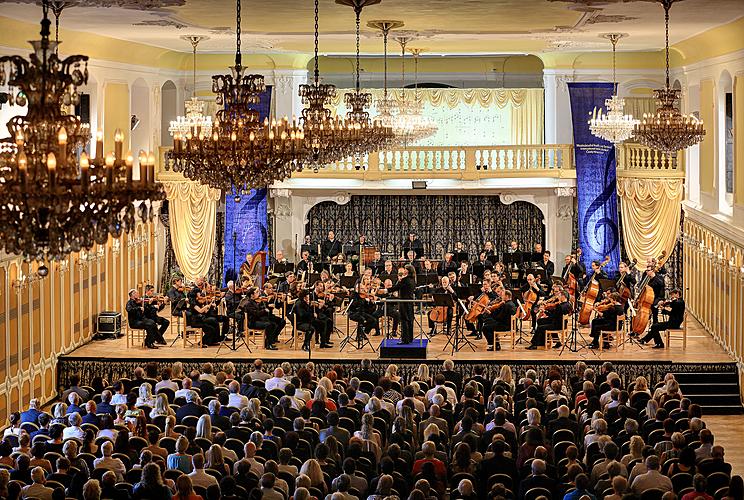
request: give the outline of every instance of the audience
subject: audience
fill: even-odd
[[[61,401],[47,414],[36,399],[24,411],[11,413],[0,446],[0,482],[0,498],[155,499],[201,500],[242,498],[343,500],[400,498],[432,500],[493,498],[498,499],[628,500],[652,493],[682,500],[742,499],[742,481],[725,461],[724,451],[703,421],[700,407],[682,396],[678,383],[670,373],[652,397],[648,378],[637,376],[627,388],[620,371],[606,362],[598,373],[581,361],[565,375],[558,365],[516,374],[506,365],[493,372],[476,365],[466,378],[452,360],[446,360],[440,369],[421,364],[413,374],[393,364],[383,368],[364,358],[357,369],[320,367],[310,362],[295,369],[288,361],[267,371],[262,361],[256,359],[250,372],[241,374],[231,361],[221,366],[205,363],[185,376],[182,362],[167,366],[152,362],[135,370],[131,380],[89,382],[93,391],[73,375]],[[685,483],[673,476],[681,473],[694,476]]]

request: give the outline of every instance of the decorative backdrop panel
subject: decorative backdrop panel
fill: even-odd
[[[252,189],[249,194],[241,196],[238,202],[231,196],[226,196],[225,213],[224,246],[224,262],[223,275],[225,282],[231,279],[235,279],[237,269],[244,260],[247,253],[255,254],[257,251],[268,250],[267,189]]]
[[[606,271],[612,273],[616,271],[620,258],[617,197],[616,192],[616,173],[615,150],[611,143],[593,135],[589,128],[588,121],[593,111],[603,106],[605,99],[612,97],[613,83],[568,83],[571,105],[576,166],[579,230],[579,243],[583,252],[583,260],[588,269],[592,260],[602,261],[606,255],[611,259]]]
[[[338,239],[343,242],[355,241],[360,234],[365,234],[368,241],[385,252],[399,253],[409,231],[417,233],[424,246],[426,255],[439,259],[443,253],[453,249],[455,242],[462,241],[472,256],[481,249],[485,241],[493,241],[496,249],[502,253],[512,239],[516,239],[522,248],[530,248],[536,243],[544,244],[545,236],[544,216],[538,207],[527,202],[517,201],[507,205],[502,202],[498,196],[469,196],[355,195],[343,206],[332,201],[319,203],[309,211],[306,234],[310,234],[314,242],[325,240],[328,230],[334,230]]]

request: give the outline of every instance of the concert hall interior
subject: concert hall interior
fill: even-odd
[[[225,498],[394,498],[622,498],[744,499],[744,1],[738,0],[237,0],[0,0],[0,428],[0,498],[50,498],[56,482],[73,498],[145,498],[166,493],[193,499],[180,476],[205,459]],[[289,423],[280,436],[306,426],[323,441],[337,430],[339,413],[358,409],[347,430],[366,447],[361,452],[346,441],[337,458],[313,441],[288,452],[299,468],[288,482],[280,447],[256,443],[258,463],[241,443],[214,472],[214,445],[233,410],[265,442],[275,442],[271,426]],[[126,429],[133,435],[123,472],[107,461],[105,443]],[[567,412],[580,469],[559,462],[567,448],[552,436]],[[155,457],[180,435],[191,438],[190,461],[168,447],[168,456]],[[189,405],[208,414],[209,431],[178,413]],[[327,472],[326,485],[299,486],[318,463]],[[189,476],[198,495],[220,498],[202,476]],[[492,427],[506,414],[505,444],[492,444]],[[78,468],[61,479],[55,452]],[[431,459],[425,424],[439,426]],[[231,469],[240,457],[252,464],[249,475]],[[138,454],[148,444],[134,438],[156,439],[147,461]],[[81,451],[62,452],[62,441],[78,439]],[[399,467],[386,491],[388,456]],[[516,460],[514,474],[492,464],[498,462]],[[176,413],[176,431],[157,417]],[[432,473],[418,461],[445,462]],[[21,454],[33,464],[19,472]]]

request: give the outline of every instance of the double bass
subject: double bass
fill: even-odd
[[[651,311],[655,298],[655,294],[649,283],[650,279],[648,273],[644,277],[639,286],[640,291],[636,299],[634,306],[636,313],[632,320],[631,327],[631,333],[637,335],[645,334],[651,315]],[[666,257],[666,250],[657,258],[657,263],[653,270],[658,273]]]
[[[579,313],[579,325],[585,325],[589,324],[594,305],[600,291],[600,284],[593,276],[591,281],[586,285],[585,289],[582,293],[582,306]],[[610,262],[610,257],[606,256],[604,260],[600,265],[600,270]]]

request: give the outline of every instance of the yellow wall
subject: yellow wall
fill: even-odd
[[[700,187],[701,191],[712,195],[714,191],[715,165],[715,127],[716,123],[715,116],[715,89],[713,80],[707,79],[700,82],[700,117],[703,121],[706,129],[706,134],[704,139],[700,146]]]
[[[96,318],[101,310],[113,310],[122,311],[127,298],[120,293],[133,287],[140,282],[152,282],[155,278],[154,260],[156,251],[155,226],[149,223],[138,227],[137,232],[150,235],[144,247],[129,250],[124,242],[118,255],[113,254],[111,241],[106,247],[104,260],[82,267],[78,265],[78,254],[69,255],[69,271],[61,273],[58,264],[47,264],[50,270],[48,277],[23,289],[12,287],[21,270],[25,275],[36,270],[36,264],[30,267],[19,258],[0,263],[0,383],[4,389],[0,393],[0,426],[6,424],[9,413],[27,405],[31,398],[38,398],[45,402],[57,396],[56,377],[56,360],[58,356],[70,352],[90,339],[95,331]],[[112,274],[111,270],[123,264],[132,268],[139,281],[129,280]]]
[[[734,82],[733,94],[734,102],[734,131],[735,135],[734,140],[735,155],[734,160],[734,179],[735,185],[734,202],[740,205],[744,205],[744,75],[736,75]]]
[[[672,66],[688,65],[700,61],[744,49],[744,16],[736,20],[701,33],[673,45],[670,54],[670,62]]]
[[[103,115],[104,119],[104,148],[106,154],[113,151],[114,147],[114,135],[116,128],[120,129],[124,134],[124,144],[123,153],[126,154],[129,149],[130,133],[130,105],[129,90],[127,84],[115,83],[106,83],[104,87],[104,111]]]

